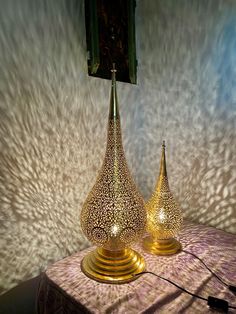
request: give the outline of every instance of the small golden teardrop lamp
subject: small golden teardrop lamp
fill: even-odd
[[[145,249],[149,252],[153,254],[160,255],[169,255],[174,254],[180,250],[181,250],[181,245],[175,238],[182,224],[182,214],[181,210],[179,206],[172,195],[169,188],[167,172],[166,167],[165,146],[165,142],[163,140],[161,161],[159,178],[158,179],[155,190],[150,200],[146,203],[147,215],[147,230],[149,234],[144,240],[143,244]]]
[[[82,229],[87,238],[93,243],[99,247],[86,255],[82,261],[81,266],[82,271],[89,277],[100,282],[115,283],[124,283],[135,279],[139,276],[133,276],[145,269],[145,262],[142,256],[135,251],[129,248],[131,244],[135,242],[141,238],[146,228],[146,214],[145,205],[143,199],[137,190],[128,168],[123,150],[120,123],[120,118],[116,90],[116,71],[113,66],[109,117],[108,124],[107,144],[104,161],[96,182],[86,200],[81,212],[81,223]]]

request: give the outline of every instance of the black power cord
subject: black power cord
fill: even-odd
[[[170,280],[159,275],[153,272],[149,271],[144,271],[134,275],[135,276],[139,276],[145,274],[151,274],[163,280],[168,282],[184,292],[192,296],[207,302],[208,306],[213,309],[223,311],[227,313],[228,311],[228,309],[236,309],[236,306],[233,306],[229,305],[227,301],[223,299],[216,298],[211,296],[208,296],[208,298],[205,298],[191,292],[175,283]]]
[[[231,292],[236,293],[236,286],[230,285],[226,283],[226,282],[210,269],[202,259],[195,254],[191,252],[184,249],[182,249],[182,252],[186,253],[191,255],[200,261],[212,275],[216,277],[219,281],[227,287]]]

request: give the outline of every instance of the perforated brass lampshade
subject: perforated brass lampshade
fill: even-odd
[[[81,223],[82,229],[87,238],[99,248],[86,255],[81,264],[82,271],[89,277],[98,281],[112,283],[124,283],[135,279],[134,274],[144,270],[145,264],[143,257],[128,247],[133,243],[140,239],[146,227],[146,215],[145,204],[132,179],[127,165],[123,149],[120,122],[120,118],[116,90],[115,68],[112,71],[112,79],[110,107],[108,123],[107,146],[104,161],[95,184],[88,196],[83,206],[81,213]]]
[[[183,218],[181,210],[178,204],[175,200],[169,188],[168,178],[167,173],[166,166],[165,147],[165,143],[163,140],[161,163],[160,168],[160,172],[156,187],[154,192],[150,200],[146,203],[147,215],[147,229],[149,236],[145,238],[143,243],[146,250],[154,254],[161,255],[168,255],[173,254],[177,252],[181,249],[181,245],[175,238],[179,231],[181,227]]]

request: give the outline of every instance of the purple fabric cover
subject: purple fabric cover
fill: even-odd
[[[61,313],[112,313],[116,314],[155,313],[212,313],[205,302],[190,296],[169,283],[147,273],[131,283],[120,285],[101,284],[88,278],[81,272],[80,263],[83,257],[94,248],[89,248],[57,262],[49,267],[46,272],[42,274],[39,290],[38,301],[38,310],[40,314]],[[167,278],[190,291],[203,297],[207,298],[209,295],[227,300],[230,305],[236,306],[236,296],[221,283],[203,266],[201,262],[192,256],[183,252],[170,256],[156,256],[145,253],[140,244],[133,247],[145,257],[148,270]],[[184,249],[196,254],[220,277],[230,284],[236,285],[236,236],[208,226],[198,225],[188,223],[184,225],[179,237]],[[236,313],[236,310],[230,310],[230,313]]]

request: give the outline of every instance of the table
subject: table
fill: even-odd
[[[38,314],[63,313],[111,313],[115,314],[156,313],[212,313],[204,301],[191,297],[174,286],[150,274],[143,275],[133,282],[121,285],[116,285],[99,283],[88,278],[80,271],[80,263],[83,257],[94,248],[89,248],[59,261],[52,265],[42,275],[38,295]],[[194,293],[205,297],[212,296],[225,299],[232,305],[236,306],[236,296],[223,285],[193,256],[183,252],[170,256],[155,256],[144,252],[140,244],[133,247],[146,258],[147,269],[171,280]],[[194,253],[200,257],[214,272],[228,283],[236,285],[236,236],[208,226],[189,223],[184,225],[179,237],[184,249]],[[229,313],[236,313],[234,309]]]

